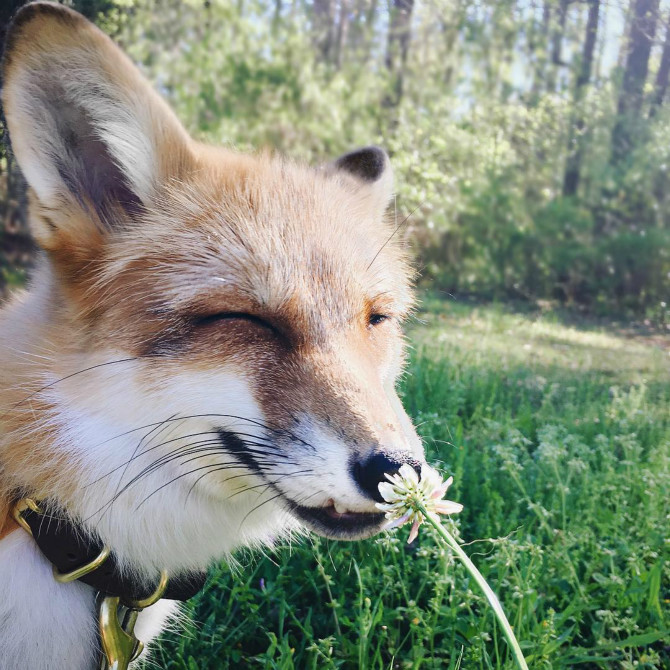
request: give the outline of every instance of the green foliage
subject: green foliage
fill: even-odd
[[[492,176],[484,188],[468,190],[468,205],[459,216],[460,231],[447,233],[444,242],[425,247],[422,253],[427,270],[437,283],[453,293],[468,293],[491,298],[552,299],[571,306],[584,307],[595,313],[633,314],[640,311],[660,314],[661,322],[666,319],[662,305],[668,296],[668,278],[670,274],[670,231],[641,221],[619,227],[614,231],[599,230],[599,222],[591,209],[572,198],[555,198],[531,211],[506,176]],[[455,263],[441,263],[447,247],[460,249],[460,256]],[[605,217],[608,213],[601,209],[597,216]]]
[[[221,0],[210,1],[204,9],[201,3],[141,0],[133,3],[132,12],[122,9],[107,16],[104,26],[153,80],[195,136],[210,141],[228,144],[247,150],[270,147],[294,156],[312,160],[334,155],[346,148],[378,139],[375,127],[384,79],[376,73],[350,69],[345,73],[333,72],[326,64],[318,63],[305,13],[284,17],[279,28],[271,19],[267,2],[246,2],[243,12],[238,4]]]
[[[413,333],[417,344],[404,385],[404,399],[428,446],[428,458],[456,478],[449,497],[466,505],[453,528],[500,597],[532,668],[666,668],[670,660],[665,642],[670,628],[670,553],[666,542],[670,454],[669,385],[662,371],[667,368],[667,352],[608,333],[565,327],[550,318],[530,319],[490,308],[473,310],[428,299],[430,310],[419,315],[424,324]],[[188,606],[197,624],[165,639],[155,658],[159,666],[172,670],[250,667],[291,669],[330,668],[390,669],[395,668],[514,668],[512,660],[483,597],[462,568],[426,526],[413,545],[406,545],[407,529],[360,543],[334,543],[311,536],[264,557],[244,556],[240,569],[215,568],[206,591]]]

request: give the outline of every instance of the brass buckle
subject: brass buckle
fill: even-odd
[[[101,662],[100,670],[127,670],[131,662],[138,658],[144,647],[143,643],[134,636],[134,629],[137,618],[142,609],[151,606],[161,598],[166,589],[168,581],[168,573],[163,570],[157,587],[153,593],[146,598],[139,600],[122,601],[118,596],[103,596],[99,594],[98,616],[100,635],[103,653]]]
[[[22,514],[27,508],[37,513],[43,513],[36,501],[31,498],[23,498],[15,503],[12,509],[12,516],[19,525],[31,535],[32,535],[32,530],[27,521],[23,518]]]
[[[56,580],[61,583],[68,583],[74,581],[99,568],[109,556],[111,552],[107,546],[104,546],[99,555],[89,562],[67,573],[61,573],[54,565],[53,570],[53,575]],[[12,515],[15,521],[32,536],[32,529],[23,517],[23,513],[27,508],[41,515],[43,511],[35,500],[31,498],[23,498],[16,503],[12,509]]]
[[[111,552],[107,546],[103,546],[101,552],[93,559],[89,562],[69,572],[65,573],[60,572],[54,565],[53,568],[53,575],[56,581],[63,583],[68,583],[77,580],[95,570],[101,566],[109,556]]]

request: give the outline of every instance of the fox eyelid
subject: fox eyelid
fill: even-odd
[[[280,331],[272,324],[264,319],[253,314],[242,312],[223,312],[195,318],[193,322],[196,327],[206,326],[220,321],[231,320],[243,320],[260,326],[272,332],[277,335],[281,335]]]

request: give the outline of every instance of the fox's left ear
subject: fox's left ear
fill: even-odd
[[[172,179],[180,179],[191,162],[190,140],[172,112],[130,61],[108,37],[79,14],[56,3],[38,2],[23,6],[9,27],[3,63],[3,104],[12,145],[19,164],[35,196],[32,221],[36,238],[43,247],[52,251],[85,248],[104,238],[117,226],[129,223],[161,196],[161,188]]]
[[[366,200],[369,207],[380,215],[385,211],[393,194],[393,173],[388,156],[384,150],[375,146],[370,146],[347,153],[336,160],[331,164],[330,169],[336,173],[343,173],[353,178],[348,180],[354,184],[357,195]]]

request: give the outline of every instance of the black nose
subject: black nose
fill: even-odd
[[[352,467],[352,474],[354,479],[360,488],[366,495],[379,502],[384,501],[378,490],[378,485],[382,482],[388,481],[385,476],[387,474],[391,475],[397,473],[402,464],[409,463],[419,474],[420,470],[420,462],[414,459],[395,454],[376,453],[364,461],[356,461]]]

